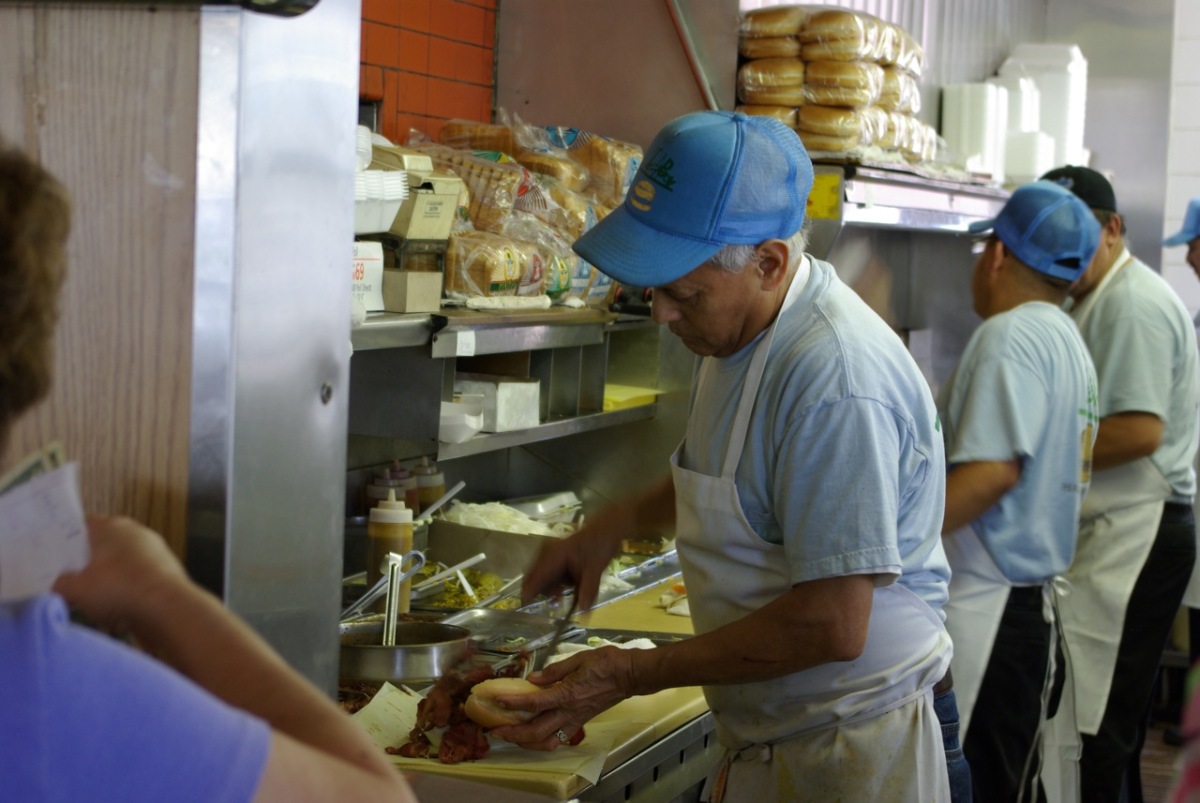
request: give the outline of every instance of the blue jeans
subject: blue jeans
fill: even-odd
[[[949,780],[951,803],[972,803],[972,784],[970,767],[965,757],[959,741],[959,718],[954,690],[951,689],[934,697],[934,709],[941,726]]]

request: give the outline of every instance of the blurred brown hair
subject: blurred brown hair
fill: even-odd
[[[0,141],[0,449],[4,446],[15,418],[45,396],[50,387],[52,366],[52,338],[58,315],[58,296],[66,269],[66,245],[70,224],[70,203],[67,191],[59,181],[22,152]]]

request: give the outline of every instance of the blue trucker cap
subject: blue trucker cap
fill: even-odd
[[[691,272],[728,244],[756,244],[771,239],[786,239],[799,231],[804,221],[806,202],[814,179],[811,162],[796,132],[773,118],[723,111],[704,111],[685,115],[667,124],[651,143],[623,203],[574,243],[574,250],[604,273],[621,282],[640,287],[664,286]]]
[[[1101,227],[1090,208],[1072,192],[1059,184],[1044,180],[1040,180],[1022,186],[1015,190],[996,218],[970,224],[967,229],[974,233],[992,230],[1017,259],[1034,270],[1052,277],[1074,282],[1087,269],[1099,244]]]
[[[1183,224],[1179,232],[1163,240],[1163,246],[1176,246],[1188,243],[1200,236],[1200,197],[1189,200]]]

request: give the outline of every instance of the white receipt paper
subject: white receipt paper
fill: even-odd
[[[0,496],[0,603],[29,599],[49,591],[61,573],[84,569],[90,557],[86,524],[79,492],[77,463],[68,463],[52,471],[32,478]]]

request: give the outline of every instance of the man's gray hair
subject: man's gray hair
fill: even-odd
[[[747,265],[756,264],[760,258],[756,252],[757,246],[752,244],[726,245],[711,258],[709,262],[731,273],[740,273]],[[798,265],[807,244],[806,230],[802,229],[784,240],[789,250],[789,269]]]

